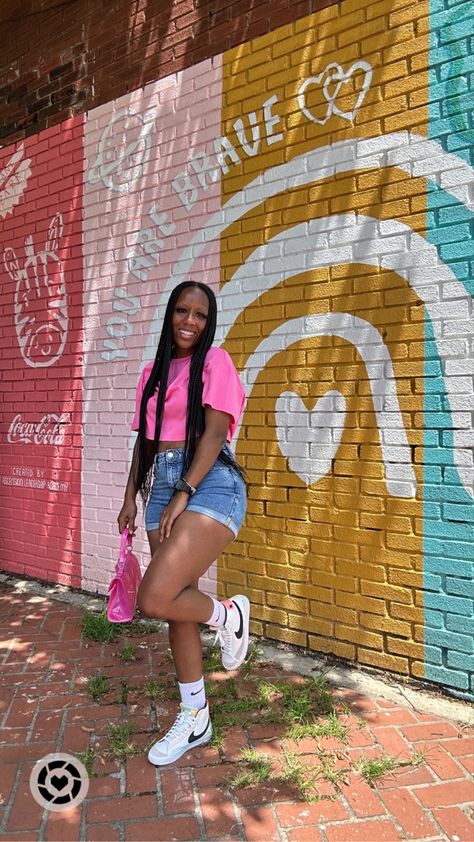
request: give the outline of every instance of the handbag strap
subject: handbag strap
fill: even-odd
[[[132,550],[132,536],[127,526],[122,532],[120,548],[120,559],[125,558],[126,551]]]

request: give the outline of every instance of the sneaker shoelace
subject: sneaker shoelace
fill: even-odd
[[[182,734],[194,718],[189,710],[182,710],[178,715],[176,720],[163,739],[168,741],[172,741],[180,738]]]
[[[232,638],[232,631],[222,626],[216,630],[216,635],[214,641],[215,646],[217,642],[222,650],[228,650],[231,648]]]

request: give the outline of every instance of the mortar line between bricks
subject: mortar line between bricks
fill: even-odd
[[[230,789],[229,792],[229,796],[232,803],[234,807],[236,817],[242,842],[248,842],[248,838],[246,834],[245,830],[241,816],[241,809],[237,802],[235,795]]]
[[[164,808],[164,803],[162,786],[161,779],[161,772],[159,767],[155,767],[156,792],[157,808],[158,817],[165,817]]]
[[[193,794],[195,805],[195,813],[199,828],[200,836],[200,840],[206,840],[207,836],[205,823],[199,797],[199,791],[197,787],[195,775],[195,769],[191,767],[190,772],[190,777],[192,782]]]
[[[3,819],[0,823],[0,832],[4,833],[8,824],[10,816],[17,793],[22,771],[23,764],[19,763],[16,772],[11,791],[9,800],[5,808]]]

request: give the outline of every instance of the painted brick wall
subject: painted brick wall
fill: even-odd
[[[473,694],[473,571],[472,128],[469,96],[472,72],[468,1],[348,0],[334,3],[255,3],[162,6],[161,23],[151,14],[156,5],[113,3],[115,30],[104,24],[78,45],[76,24],[42,51],[36,64],[17,48],[17,81],[3,94],[22,111],[25,124],[3,124],[13,143],[1,150],[4,189],[0,202],[3,281],[9,291],[2,313],[8,396],[1,421],[3,525],[21,504],[30,535],[40,530],[29,522],[30,472],[41,458],[49,471],[63,469],[63,489],[49,488],[48,513],[83,539],[73,555],[62,560],[60,535],[55,559],[43,558],[37,576],[105,592],[117,551],[116,519],[134,438],[130,432],[135,384],[144,364],[152,357],[169,289],[190,274],[211,284],[220,302],[217,342],[232,354],[247,392],[247,406],[235,445],[249,477],[248,515],[238,538],[205,577],[203,586],[224,596],[243,589],[252,600],[253,633],[398,673],[435,681],[456,693]],[[79,264],[82,298],[73,382],[80,383],[82,401],[62,423],[65,430],[80,429],[80,506],[69,494],[61,443],[43,442],[37,429],[10,431],[23,400],[30,424],[40,423],[45,398],[60,412],[71,371],[42,343],[37,344],[48,365],[30,365],[22,348],[25,285],[33,254],[58,255],[44,235],[59,211],[63,222],[61,263],[67,290],[73,290]],[[66,108],[85,112],[20,143],[18,138],[66,114],[34,86],[57,68],[59,80],[76,70],[74,51],[83,74],[76,82],[84,97]],[[5,534],[6,568],[32,574],[20,551],[23,542],[11,530]],[[35,94],[39,124],[28,123],[29,97],[18,82],[30,70]],[[65,211],[80,187],[80,241]],[[41,195],[44,174],[55,183],[52,202]],[[11,396],[13,385],[26,380],[30,391]],[[138,546],[145,563],[147,552],[143,532]],[[70,147],[72,125],[81,144]]]

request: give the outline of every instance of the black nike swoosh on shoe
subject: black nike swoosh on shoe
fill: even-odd
[[[233,602],[234,606],[238,609],[240,618],[240,623],[239,628],[235,633],[235,637],[236,635],[237,639],[241,639],[243,635],[243,616],[241,611],[237,603]]]
[[[194,692],[193,692],[189,695],[194,696],[200,693],[201,692],[203,691],[199,690]]]
[[[209,719],[204,729],[200,734],[196,734],[193,732],[188,738],[188,742],[191,743],[195,742],[203,736],[204,736],[209,726]]]

